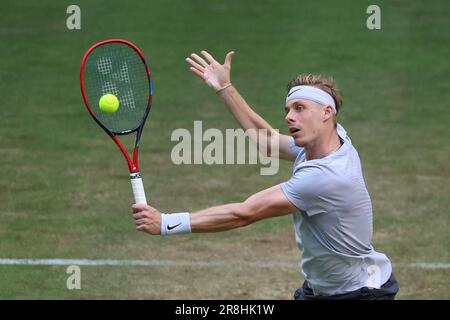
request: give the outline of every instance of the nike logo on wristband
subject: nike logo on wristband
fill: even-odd
[[[173,226],[167,225],[167,230],[171,230],[181,225],[181,222]]]

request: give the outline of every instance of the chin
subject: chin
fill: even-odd
[[[295,145],[299,147],[305,147],[307,143],[305,143],[307,142],[303,140],[296,138],[298,139],[294,139]]]

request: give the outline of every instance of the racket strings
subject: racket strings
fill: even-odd
[[[149,81],[144,63],[134,49],[127,45],[122,43],[108,43],[95,48],[88,57],[86,61],[85,70],[86,95],[93,112],[98,120],[111,131],[115,133],[124,133],[138,128],[145,116],[148,103],[149,91]],[[119,109],[113,113],[106,113],[100,110],[98,103],[101,97],[106,94],[113,94],[119,99]]]

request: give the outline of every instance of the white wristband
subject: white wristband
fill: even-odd
[[[178,234],[189,233],[191,232],[190,217],[189,212],[181,212],[183,213],[161,214],[161,235],[167,235]]]

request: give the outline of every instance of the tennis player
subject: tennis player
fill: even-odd
[[[262,219],[293,214],[296,242],[302,254],[301,266],[304,283],[294,294],[294,299],[302,300],[315,299],[394,299],[399,287],[392,271],[391,263],[387,256],[374,250],[371,244],[372,232],[372,211],[371,200],[365,185],[359,156],[344,128],[335,120],[342,104],[342,98],[333,80],[314,75],[300,75],[289,83],[285,104],[285,119],[291,135],[282,135],[251,109],[232,84],[230,77],[231,63],[234,52],[228,52],[224,64],[219,64],[207,51],[201,51],[201,55],[193,54],[186,59],[192,72],[198,76],[219,95],[244,130],[251,129],[266,129],[268,139],[278,138],[280,158],[293,161],[293,173],[289,180],[252,195],[241,203],[232,203],[209,208],[199,211],[164,214],[149,205],[133,204],[132,209],[137,230],[156,235],[168,235],[193,232],[217,232],[245,226]]]

